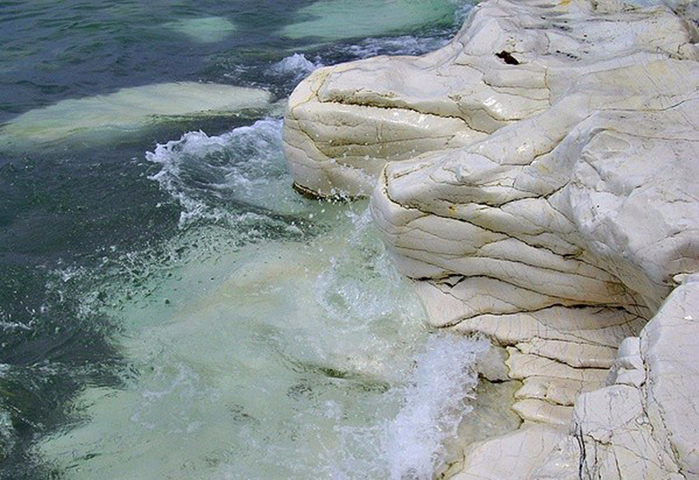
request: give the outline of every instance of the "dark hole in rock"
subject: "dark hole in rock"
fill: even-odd
[[[517,59],[513,57],[511,53],[508,52],[503,50],[502,52],[496,53],[496,56],[501,59],[507,64],[512,65],[519,65],[520,63]]]

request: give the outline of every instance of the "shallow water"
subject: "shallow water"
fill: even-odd
[[[278,105],[298,81],[318,66],[385,53],[418,54],[441,46],[459,26],[467,5],[432,1],[433,17],[409,2],[386,0],[381,9],[401,9],[405,15],[377,24],[367,1],[343,2],[347,12],[373,21],[345,27],[342,35],[323,35],[318,22],[334,25],[338,19],[334,1],[197,2],[57,2],[37,1],[0,1],[0,121],[39,133],[25,144],[0,147],[0,476],[12,478],[429,478],[445,461],[443,442],[458,427],[465,397],[476,384],[470,365],[484,343],[430,332],[424,325],[424,314],[409,285],[392,268],[373,229],[364,203],[319,203],[295,195],[281,153],[281,122]],[[41,137],[57,125],[45,112],[68,111],[84,120],[83,107],[98,115],[115,92],[182,81],[207,82],[269,91],[268,107],[159,118],[155,123],[127,111],[101,129],[88,122],[77,135]]]

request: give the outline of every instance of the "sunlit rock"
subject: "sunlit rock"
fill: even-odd
[[[518,480],[529,478],[529,474],[550,454],[561,440],[565,438],[565,430],[559,427],[554,427],[547,425],[527,425],[521,429],[508,435],[474,445],[467,450],[465,461],[467,468],[463,471],[453,476],[452,480]]]
[[[539,115],[498,130],[487,139],[461,150],[422,155],[411,161],[390,163],[385,169],[372,201],[376,220],[393,251],[399,268],[409,276],[430,280],[423,296],[437,323],[466,332],[483,332],[508,348],[510,377],[525,381],[513,407],[526,421],[568,426],[575,405],[576,423],[584,431],[591,423],[616,434],[617,446],[597,449],[599,457],[587,458],[587,479],[601,472],[601,478],[666,478],[681,471],[672,439],[682,441],[689,473],[696,441],[688,440],[699,427],[699,418],[693,418],[691,370],[680,369],[667,397],[677,399],[671,407],[686,420],[681,427],[644,427],[622,434],[616,421],[636,412],[650,417],[653,408],[646,406],[633,373],[621,372],[622,384],[610,391],[594,389],[603,387],[617,347],[626,336],[642,336],[658,327],[655,319],[641,332],[643,322],[651,318],[683,274],[699,270],[699,253],[696,242],[699,225],[699,192],[693,180],[699,174],[694,159],[699,136],[698,63],[671,59],[585,75],[552,108]],[[537,137],[537,132],[550,132],[552,138]],[[567,478],[560,474],[530,478]],[[648,463],[650,458],[660,458],[660,464]],[[625,469],[614,476],[618,463]],[[607,445],[605,438],[589,439]],[[608,413],[598,411],[608,405]]]
[[[610,379],[610,386],[581,395],[576,401],[574,419],[569,436],[562,440],[530,479],[576,478],[579,470],[585,478],[623,479],[630,478],[699,479],[699,456],[696,451],[699,434],[699,370],[696,364],[696,340],[699,336],[699,278],[694,274],[675,289],[655,316],[642,331],[639,338],[631,337],[623,342]]]
[[[699,55],[691,2],[659,2],[571,1],[544,3],[533,1],[483,1],[451,44],[423,57],[376,58],[317,70],[293,93],[286,116],[286,156],[298,187],[319,195],[365,195],[373,189],[372,212],[400,272],[416,280],[433,326],[486,335],[508,352],[508,376],[522,382],[512,407],[528,425],[547,424],[485,443],[467,455],[463,472],[455,478],[698,478],[696,380],[693,284],[686,277],[699,271],[699,167],[696,161],[699,138]]]
[[[369,195],[385,162],[412,158],[421,153],[444,149],[460,149],[482,139],[500,128],[545,111],[561,97],[581,75],[670,58],[685,58],[693,54],[685,22],[666,8],[632,9],[621,4],[579,1],[543,6],[528,2],[486,2],[479,5],[459,34],[445,48],[421,57],[377,57],[318,70],[302,82],[290,98],[285,127],[286,155],[298,186],[320,195]],[[572,105],[572,111],[562,113],[577,116],[580,105]],[[555,134],[544,126],[541,135]],[[616,28],[623,21],[624,29]]]

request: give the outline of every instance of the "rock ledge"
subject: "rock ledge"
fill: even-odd
[[[612,0],[514,1],[494,0],[480,3],[455,39],[442,49],[421,57],[380,57],[317,70],[292,93],[285,121],[286,154],[298,188],[319,195],[372,195],[372,214],[401,272],[414,279],[434,325],[466,333],[479,332],[507,351],[507,377],[524,382],[515,395],[513,409],[525,420],[519,431],[469,447],[459,479],[699,478],[699,240],[699,70],[695,5],[690,2],[645,7]]]

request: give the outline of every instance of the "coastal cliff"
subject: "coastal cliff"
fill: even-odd
[[[467,447],[460,470],[450,472],[456,479],[699,478],[699,183],[699,56],[696,6],[690,2],[646,6],[611,0],[515,1],[493,0],[479,3],[457,36],[446,47],[421,57],[379,57],[317,70],[292,93],[285,119],[285,153],[298,189],[318,196],[371,196],[372,214],[400,272],[414,280],[434,327],[485,335],[497,346],[482,374],[491,381],[522,381],[511,406],[523,420],[520,430]]]

